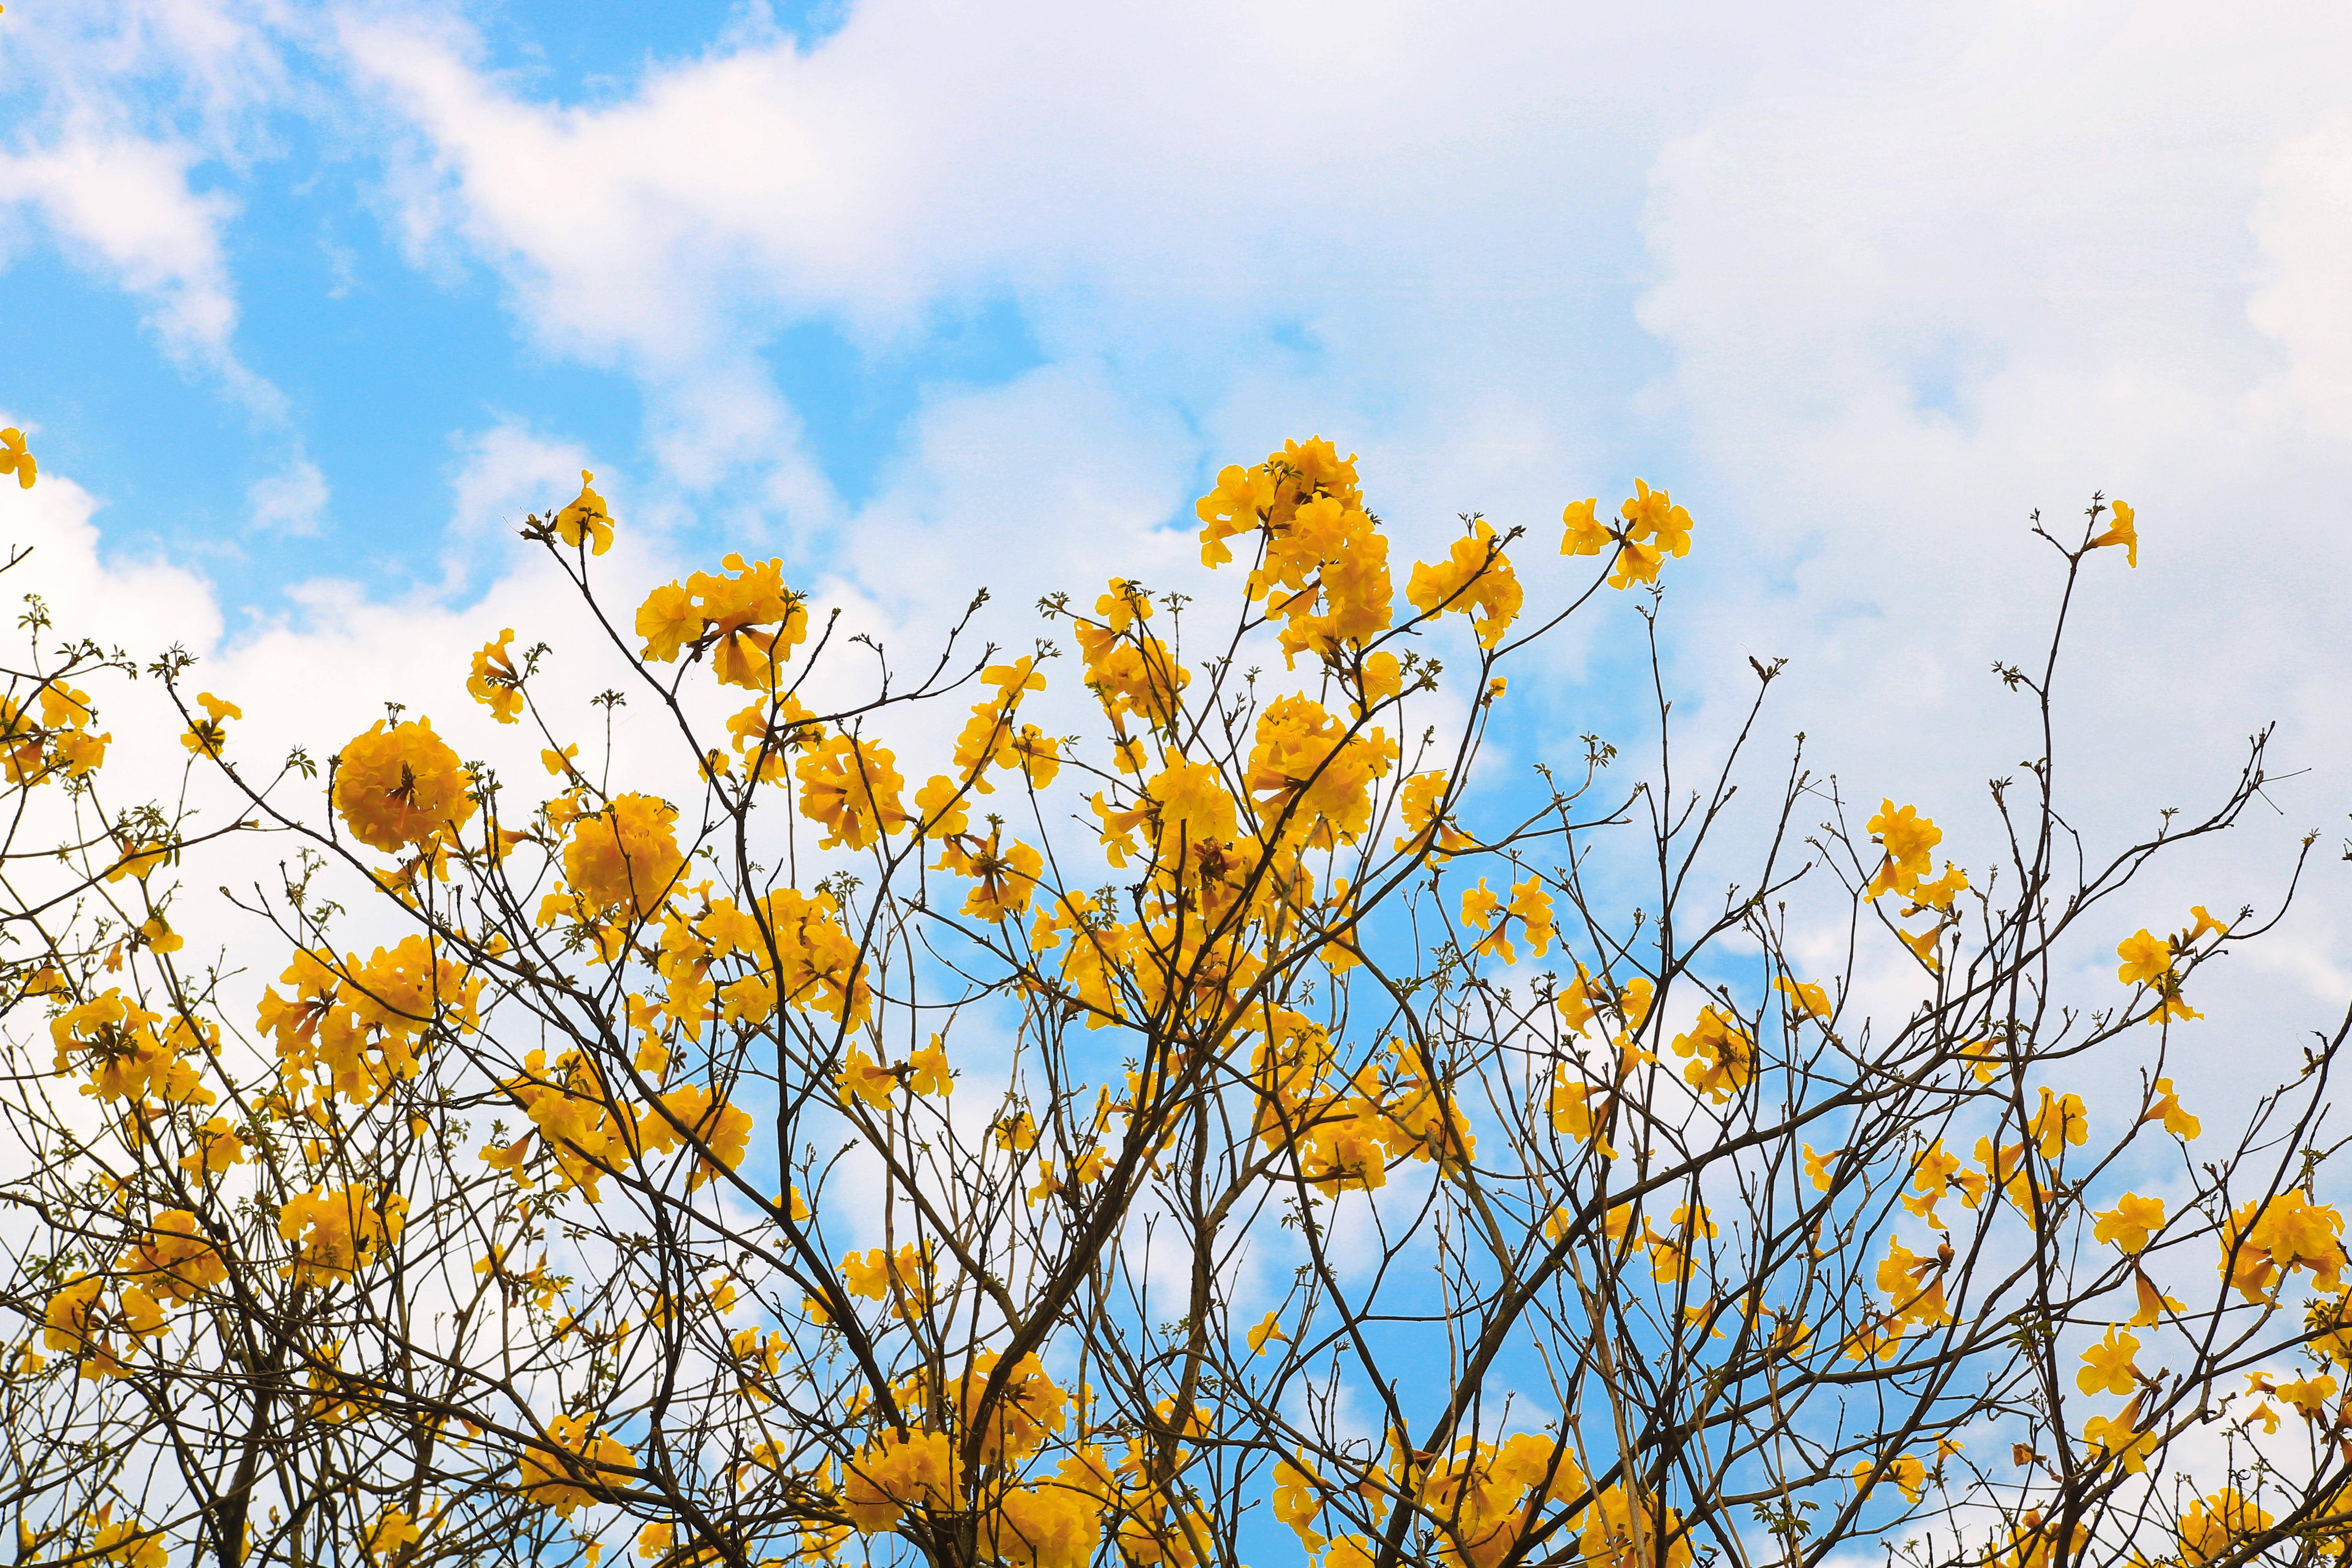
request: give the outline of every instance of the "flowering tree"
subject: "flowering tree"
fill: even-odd
[[[1731,810],[1768,690],[1693,788],[1661,696],[1650,765],[1596,738],[1473,816],[1464,796],[1515,654],[1610,591],[1653,587],[1694,526],[1664,489],[1568,507],[1559,550],[1594,568],[1581,598],[1529,614],[1508,552],[1522,538],[1475,519],[1402,588],[1351,459],[1318,438],[1226,470],[1198,507],[1203,564],[1242,575],[1223,618],[1127,581],[1040,605],[1098,720],[1088,741],[1036,721],[1060,648],[1003,657],[956,625],[912,679],[756,561],[627,594],[620,615],[591,576],[616,526],[592,485],[526,530],[598,618],[620,701],[662,716],[667,754],[590,754],[541,699],[547,652],[503,633],[474,656],[472,696],[541,753],[544,786],[460,753],[420,714],[258,772],[182,654],[152,666],[184,714],[191,772],[235,803],[227,832],[278,845],[276,884],[248,900],[283,960],[266,990],[186,963],[163,870],[211,853],[185,809],[119,810],[103,793],[102,687],[140,670],[32,616],[0,719],[11,795],[6,970],[15,1309],[29,1327],[4,1380],[22,1562],[642,1562],[1223,1564],[1295,1556],[1327,1567],[1810,1563],[1879,1542],[1922,1563],[2305,1560],[2344,1542],[2346,1259],[2319,1130],[2340,1031],[2243,1125],[2207,1131],[2166,1074],[2199,967],[2263,929],[2250,910],[2124,934],[2106,912],[2156,857],[2230,826],[2263,782],[2261,742],[2209,813],[2104,848],[2066,826],[2048,727],[2068,605],[2104,549],[2137,554],[2132,510],[2102,502],[2054,550],[2063,585],[2046,657],[2000,674],[2040,713],[2042,760],[1992,789],[2002,836],[1937,868],[1943,833],[1909,805],[1864,812],[1792,757],[1759,824]],[[2074,997],[2072,956],[2114,949],[2120,985]],[[1791,958],[1803,931],[1844,933],[1834,973]]]

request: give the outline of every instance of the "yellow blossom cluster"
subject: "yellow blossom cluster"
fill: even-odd
[[[1426,1459],[1397,1451],[1390,1467],[1374,1466],[1354,1489],[1376,1518],[1385,1514],[1393,1495],[1410,1495],[1440,1532],[1443,1559],[1454,1568],[1492,1568],[1507,1560],[1539,1523],[1585,1536],[1586,1551],[1612,1552],[1612,1532],[1624,1522],[1603,1505],[1580,1507],[1564,1519],[1550,1510],[1586,1500],[1591,1488],[1573,1453],[1550,1436],[1519,1432],[1497,1443],[1464,1436],[1448,1454]],[[1308,1552],[1321,1551],[1328,1542],[1311,1524],[1337,1492],[1303,1453],[1276,1468],[1274,1503],[1276,1517],[1291,1526]],[[1370,1563],[1377,1552],[1363,1536],[1344,1536],[1332,1543],[1330,1561]],[[1622,1498],[1612,1489],[1618,1517],[1622,1515]]]
[[[166,1312],[228,1282],[228,1268],[192,1210],[173,1209],[158,1212],[148,1220],[146,1237],[121,1253],[110,1275],[75,1274],[49,1297],[42,1319],[44,1347],[76,1359],[79,1377],[92,1381],[129,1374],[122,1354],[169,1332]],[[42,1359],[27,1348],[26,1370],[37,1370]]]
[[[780,684],[782,668],[809,635],[805,596],[784,584],[781,559],[751,563],[732,553],[721,563],[725,575],[699,573],[655,589],[637,611],[634,627],[644,640],[643,658],[667,664],[688,647],[709,654],[714,677],[722,684],[772,692]]]
[[[1666,489],[1654,489],[1637,477],[1636,494],[1620,504],[1622,526],[1614,528],[1598,520],[1598,497],[1570,504],[1563,513],[1565,531],[1559,553],[1571,556],[1610,554],[1608,583],[1620,590],[1638,584],[1654,584],[1664,557],[1687,555],[1693,521],[1687,510],[1673,502]]]
[[[455,752],[434,731],[429,718],[392,724],[383,720],[345,745],[337,760],[333,800],[346,826],[362,843],[386,853],[450,842],[477,812],[472,779]]]
[[[193,754],[216,757],[220,755],[226,741],[226,721],[244,717],[240,707],[210,692],[198,694],[197,702],[205,714],[204,718],[192,720],[190,726],[181,738],[184,747]]]
[[[2308,1272],[2313,1285],[2324,1291],[2339,1290],[2347,1259],[2342,1237],[2345,1219],[2335,1206],[2315,1203],[2302,1189],[2291,1188],[2267,1200],[2249,1200],[2236,1207],[2221,1229],[2221,1277],[2249,1302],[2273,1302],[2281,1285],[2298,1268]]]
[[[793,764],[802,787],[800,809],[803,816],[825,829],[819,848],[866,849],[885,836],[902,832],[910,821],[899,797],[904,783],[897,770],[892,751],[838,732],[818,742]]]
[[[1476,518],[1465,536],[1454,542],[1444,563],[1417,563],[1407,584],[1407,600],[1426,616],[1456,611],[1470,617],[1474,635],[1482,648],[1494,649],[1517,616],[1525,596],[1517,577],[1490,523]]]
[[[954,746],[952,780],[943,775],[934,777],[926,793],[934,797],[924,802],[927,815],[952,809],[949,803],[966,791],[992,794],[995,785],[988,775],[990,769],[1019,769],[1031,789],[1047,788],[1058,774],[1060,742],[1032,723],[1015,724],[1016,712],[1029,693],[1046,689],[1045,676],[1034,668],[1034,656],[1024,656],[1009,663],[988,666],[981,673],[981,683],[994,692],[974,704]]]
[[[1499,894],[1487,889],[1483,876],[1475,886],[1464,891],[1461,914],[1465,926],[1483,933],[1472,951],[1480,954],[1492,954],[1507,965],[1517,963],[1517,951],[1509,935],[1514,921],[1535,957],[1545,956],[1554,937],[1553,909],[1550,897],[1538,876],[1513,884],[1507,904]]]
[[[1196,504],[1203,565],[1214,567],[1234,559],[1227,539],[1256,532],[1258,559],[1248,579],[1246,593],[1252,603],[1264,599],[1267,619],[1282,619],[1279,646],[1292,662],[1302,652],[1328,658],[1349,643],[1363,645],[1391,624],[1393,590],[1388,563],[1388,542],[1364,505],[1353,458],[1339,458],[1331,442],[1317,437],[1304,443],[1290,441],[1255,468],[1227,466],[1218,476],[1217,487]]]
[[[375,1184],[362,1182],[337,1188],[317,1186],[288,1199],[279,1211],[278,1234],[296,1247],[295,1257],[280,1271],[299,1284],[323,1286],[351,1280],[358,1269],[373,1265],[403,1232],[409,1203],[401,1194],[381,1191]]]
[[[33,786],[58,779],[84,779],[102,766],[112,734],[95,731],[96,710],[88,693],[59,680],[43,681],[36,695],[20,703],[12,697],[0,695],[0,771],[11,785]]]
[[[396,1082],[417,1077],[421,1052],[429,1050],[436,1035],[470,1034],[478,1029],[482,979],[438,950],[425,936],[413,934],[390,949],[380,947],[363,963],[354,952],[339,959],[331,949],[298,950],[279,979],[291,994],[266,989],[257,1011],[257,1026],[273,1039],[279,1058],[322,1103],[331,1094],[356,1104],[373,1102]]]
[[[2182,958],[2200,956],[2195,944],[2210,932],[2218,939],[2228,936],[2229,926],[2212,917],[2202,905],[2191,909],[2192,923],[2181,932],[2162,938],[2143,928],[2119,943],[2116,952],[2124,961],[2116,972],[2121,984],[2155,992],[2158,1001],[2147,1016],[2148,1023],[2160,1026],[2170,1020],[2189,1020],[2202,1017],[2181,995],[2181,980],[2178,966]]]
[[[565,880],[590,910],[602,916],[615,910],[650,916],[670,894],[686,861],[676,837],[677,807],[658,797],[633,792],[611,799],[599,810],[584,811],[572,820],[562,856]]]
[[[1710,1004],[1703,1006],[1691,1029],[1675,1037],[1671,1047],[1677,1057],[1693,1058],[1685,1068],[1685,1080],[1717,1105],[1726,1104],[1751,1082],[1757,1065],[1756,1043],[1737,1016]]]
[[[634,1454],[616,1439],[600,1430],[594,1415],[583,1412],[558,1416],[547,1425],[540,1442],[522,1448],[514,1489],[527,1501],[567,1518],[581,1507],[611,1498],[614,1489],[635,1472]]]
[[[1423,1070],[1419,1052],[1402,1040],[1391,1041],[1385,1063],[1376,1059],[1344,1076],[1328,1034],[1313,1021],[1289,1009],[1273,1008],[1259,1021],[1260,1037],[1253,1051],[1250,1080],[1258,1099],[1255,1134],[1268,1151],[1286,1151],[1303,1180],[1326,1191],[1375,1190],[1385,1185],[1390,1166],[1407,1159],[1449,1165],[1470,1159],[1476,1142],[1462,1108],[1442,1084]]]
[[[600,1201],[603,1175],[626,1165],[686,1150],[688,1193],[742,1163],[755,1123],[751,1116],[699,1084],[686,1084],[637,1102],[613,1089],[590,1059],[577,1050],[562,1053],[551,1064],[544,1050],[534,1050],[525,1058],[523,1073],[503,1080],[501,1087],[530,1121],[563,1188],[578,1188],[592,1205]],[[490,1144],[482,1151],[483,1161],[527,1185],[530,1133],[509,1145]]]
[[[92,999],[61,1011],[49,1021],[57,1073],[87,1075],[81,1092],[107,1103],[127,1101],[134,1110],[152,1099],[173,1105],[209,1105],[217,1098],[201,1082],[205,1067],[219,1038],[216,1026],[182,1015],[166,1023],[162,1016],[141,1006],[117,988],[110,987]]]
[[[1107,593],[1097,599],[1095,619],[1073,613],[1068,617],[1081,656],[1087,687],[1095,694],[1111,725],[1115,763],[1121,772],[1137,773],[1145,765],[1140,742],[1129,734],[1126,721],[1133,716],[1150,728],[1164,728],[1175,719],[1181,692],[1189,686],[1192,672],[1181,667],[1167,646],[1145,627],[1155,607],[1141,588],[1125,579],[1112,578]]]
[[[476,651],[466,684],[468,694],[491,711],[493,718],[500,724],[516,723],[523,706],[522,674],[514,662],[509,648],[515,631],[505,627],[497,637]]]

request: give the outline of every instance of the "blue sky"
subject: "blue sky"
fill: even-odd
[[[2318,5],[2228,17],[2191,5],[1677,6],[1245,4],[1139,12],[1037,0],[984,9],[891,0],[795,7],[18,0],[0,21],[0,310],[9,351],[0,415],[29,426],[52,483],[7,514],[134,644],[184,636],[264,702],[298,713],[401,690],[500,626],[550,612],[507,527],[595,468],[630,537],[625,579],[757,549],[918,640],[988,580],[1002,640],[1026,640],[1034,595],[1124,573],[1181,579],[1190,504],[1219,466],[1318,431],[1360,453],[1372,503],[1424,558],[1471,509],[1546,535],[1566,501],[1665,482],[1698,518],[1697,551],[1671,575],[1666,652],[1687,719],[1704,731],[1745,698],[1748,656],[1791,658],[1782,718],[1861,798],[1914,797],[1966,827],[2011,746],[2010,704],[1983,671],[2033,647],[2052,582],[2022,525],[2105,489],[2139,508],[2143,567],[2106,574],[2082,607],[2084,661],[2069,693],[2084,810],[2126,825],[2202,796],[2239,736],[2274,717],[2286,772],[2262,857],[2352,809],[2352,542],[2340,498],[2352,492],[2352,95],[2338,72],[2352,23]],[[1505,757],[1524,763],[1550,737],[1632,725],[1638,628],[1621,605],[1570,628],[1527,673]],[[2352,942],[2329,892],[2267,960],[2314,1008],[2352,986]],[[1537,602],[1570,581],[1540,548],[1520,559]]]

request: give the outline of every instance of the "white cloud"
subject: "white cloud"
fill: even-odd
[[[2352,121],[2339,115],[2323,128],[2280,143],[2264,168],[2262,196],[2253,223],[2270,274],[2249,305],[2252,323],[2284,346],[2288,357],[2287,389],[2322,438],[2352,436]]]
[[[248,489],[247,502],[251,527],[268,533],[295,536],[313,535],[319,531],[321,514],[330,498],[329,487],[320,468],[306,458],[297,456],[278,473],[261,479]]]
[[[122,135],[90,135],[68,138],[53,147],[0,156],[0,203],[32,206],[69,251],[144,302],[147,320],[172,354],[223,366],[232,364],[228,346],[237,313],[223,255],[221,231],[236,209],[235,200],[218,192],[200,194],[190,188],[189,173],[199,153],[186,145]]]
[[[38,8],[10,20],[0,58],[0,91],[9,94],[13,144],[0,154],[0,215],[14,207],[32,216],[72,261],[139,301],[142,321],[171,359],[214,375],[252,415],[276,424],[287,418],[282,394],[242,363],[232,343],[239,312],[225,237],[242,204],[224,187],[273,148],[266,114],[293,93],[282,44],[295,16],[278,0],[236,6],[208,0],[118,0],[84,6]],[[207,169],[230,177],[207,185],[198,173]]]
[[[835,321],[867,345],[919,342],[937,312],[1011,292],[1055,357],[1114,353],[1125,395],[1317,410],[1391,405],[1400,376],[1416,376],[1412,407],[1512,417],[1533,378],[1552,403],[1582,404],[1561,322],[1615,311],[1633,248],[1641,142],[1660,121],[1687,118],[1706,92],[1770,67],[1772,31],[1753,28],[1759,50],[1693,56],[1670,95],[1654,92],[1631,68],[1645,41],[1615,23],[1517,7],[1238,5],[1162,13],[1055,4],[985,13],[908,0],[874,0],[814,50],[756,35],[647,74],[634,92],[589,107],[539,101],[480,64],[460,27],[349,14],[341,37],[355,76],[380,94],[417,157],[395,170],[391,191],[420,255],[460,246],[498,268],[530,335],[560,352],[627,366],[656,393],[667,461],[690,481],[773,454],[796,430],[751,351],[782,322]],[[1342,374],[1298,374],[1262,333],[1278,327],[1355,356]],[[1746,42],[1752,25],[1733,19],[1723,36]]]

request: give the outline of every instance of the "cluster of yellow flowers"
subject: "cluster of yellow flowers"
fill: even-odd
[[[2160,938],[2143,928],[2119,943],[2116,952],[2124,961],[2117,970],[2118,980],[2126,985],[2149,988],[2157,996],[2157,1004],[2149,1012],[2147,1022],[2160,1026],[2172,1019],[2186,1020],[2202,1017],[2180,994],[2179,960],[2204,956],[2211,948],[2198,952],[2196,944],[2210,932],[2218,941],[2227,936],[2230,927],[2210,916],[2202,905],[2192,907],[2192,924],[2179,933]]]
[[[1461,913],[1465,925],[1482,933],[1473,952],[1495,956],[1507,965],[1517,963],[1517,951],[1508,934],[1515,921],[1535,957],[1545,956],[1555,935],[1552,901],[1539,877],[1532,877],[1512,885],[1508,902],[1486,887],[1484,876],[1475,886],[1464,891]]]
[[[639,792],[611,798],[596,810],[583,809],[571,817],[562,859],[566,882],[589,910],[601,917],[615,910],[646,917],[664,904],[684,868],[686,858],[676,838],[677,807],[663,800]]]
[[[385,853],[450,844],[478,810],[471,778],[456,753],[434,731],[429,718],[394,724],[382,720],[345,745],[338,758],[333,798],[345,824],[362,843]]]
[[[591,1204],[600,1201],[600,1183],[608,1171],[687,1149],[688,1193],[742,1163],[754,1125],[752,1117],[703,1086],[688,1083],[638,1102],[611,1089],[590,1059],[577,1051],[562,1052],[551,1065],[544,1050],[534,1050],[524,1058],[524,1071],[501,1084],[530,1119],[563,1189],[578,1188]],[[509,1145],[488,1144],[480,1153],[484,1162],[510,1174],[520,1185],[529,1186],[532,1133],[526,1133]]]
[[[297,1247],[296,1256],[280,1271],[300,1284],[324,1286],[352,1279],[358,1269],[373,1264],[404,1229],[408,1203],[404,1194],[382,1190],[374,1184],[362,1182],[337,1188],[316,1186],[286,1201],[279,1211],[278,1234]]]
[[[2297,1268],[2308,1272],[2318,1289],[2340,1291],[2347,1259],[2343,1241],[2344,1217],[2334,1206],[2317,1204],[2300,1189],[2292,1188],[2266,1201],[2250,1200],[2235,1208],[2222,1229],[2221,1274],[2249,1302],[2273,1302],[2280,1286]]]
[[[88,693],[55,679],[44,682],[26,705],[0,695],[0,769],[11,785],[34,786],[57,779],[84,779],[102,766],[111,733],[95,731],[96,710]]]
[[[104,1102],[128,1101],[130,1114],[138,1115],[151,1097],[171,1105],[209,1105],[216,1097],[202,1082],[204,1065],[217,1042],[217,1026],[182,1014],[159,1031],[163,1016],[139,1005],[118,988],[112,988],[53,1017],[50,1026],[57,1073],[83,1072],[89,1078],[81,1091]]]
[[[748,563],[740,554],[730,554],[722,563],[725,576],[701,573],[655,589],[638,610],[634,626],[645,641],[642,657],[663,664],[674,661],[687,648],[709,655],[713,675],[720,683],[755,690],[774,691],[782,666],[809,634],[804,595],[784,584],[781,560]]]
[[[1454,542],[1447,559],[1440,563],[1417,563],[1407,585],[1407,599],[1426,616],[1455,611],[1470,617],[1473,632],[1481,648],[1495,649],[1518,615],[1525,597],[1515,570],[1503,552],[1492,525],[1482,519],[1474,519],[1467,533]]]
[[[540,1442],[522,1448],[514,1489],[527,1500],[567,1518],[581,1507],[611,1498],[615,1488],[635,1473],[634,1453],[610,1435],[601,1431],[596,1418],[587,1412],[561,1415],[547,1424]]]
[[[1408,1160],[1450,1167],[1471,1159],[1476,1145],[1466,1115],[1443,1083],[1423,1070],[1420,1051],[1402,1039],[1388,1042],[1385,1061],[1375,1059],[1343,1077],[1328,1032],[1306,1016],[1285,1007],[1265,1007],[1253,1024],[1260,1037],[1253,1051],[1250,1078],[1258,1100],[1255,1133],[1265,1149],[1288,1151],[1305,1181],[1327,1191],[1374,1190],[1385,1185],[1390,1167]]]
[[[1292,441],[1255,468],[1228,467],[1220,471],[1216,489],[1197,502],[1202,563],[1213,568],[1234,559],[1227,539],[1255,531],[1259,558],[1246,583],[1250,601],[1265,600],[1268,620],[1281,618],[1280,647],[1293,662],[1301,651],[1328,658],[1349,643],[1363,644],[1391,625],[1392,593],[1386,540],[1364,505],[1353,456],[1341,460],[1330,442],[1318,437],[1303,443]]]
[[[1560,551],[1562,555],[1597,555],[1612,550],[1608,584],[1621,590],[1635,584],[1654,584],[1664,557],[1687,555],[1693,521],[1686,509],[1674,503],[1666,489],[1652,489],[1645,481],[1636,479],[1636,494],[1622,502],[1619,511],[1624,526],[1613,528],[1597,519],[1598,497],[1570,505],[1562,514],[1566,528]]]
[[[1688,1568],[1696,1557],[1679,1514],[1644,1493],[1633,1505],[1622,1486],[1612,1485],[1596,1495],[1566,1444],[1536,1433],[1517,1433],[1497,1442],[1465,1436],[1444,1456],[1413,1455],[1392,1435],[1391,1465],[1376,1465],[1351,1489],[1375,1524],[1385,1516],[1393,1498],[1410,1497],[1439,1533],[1442,1559],[1453,1568],[1496,1568],[1535,1531],[1546,1527],[1575,1539],[1581,1561],[1597,1568]],[[1328,1538],[1313,1527],[1339,1491],[1303,1453],[1276,1463],[1273,1503],[1276,1518],[1292,1528],[1308,1553],[1320,1552],[1326,1568],[1368,1568],[1378,1557],[1377,1544],[1359,1532]],[[1572,1512],[1554,1513],[1578,1502]]]
[[[1897,931],[1920,963],[1934,973],[1941,971],[1940,940],[1944,930],[1956,920],[1952,908],[1958,895],[1969,888],[1968,875],[1947,860],[1942,877],[1929,879],[1933,866],[1932,849],[1942,841],[1942,830],[1909,805],[1898,808],[1887,798],[1879,813],[1869,819],[1865,830],[1885,848],[1883,861],[1864,889],[1864,896],[1874,900],[1892,891],[1907,900],[1901,918],[1932,911],[1939,917],[1937,924],[1921,932]]]
[[[1588,1081],[1563,1063],[1556,1065],[1549,1093],[1549,1113],[1554,1131],[1594,1146],[1606,1159],[1617,1157],[1605,1134],[1622,1087],[1643,1065],[1656,1062],[1655,1054],[1639,1042],[1655,998],[1650,979],[1637,975],[1618,987],[1591,974],[1580,960],[1575,976],[1559,986],[1553,1002],[1570,1036],[1580,1038],[1597,1033],[1606,1043],[1614,1063],[1603,1081]],[[1675,1042],[1678,1053],[1688,1058],[1705,1049],[1707,1060],[1691,1062],[1685,1073],[1695,1087],[1720,1069],[1737,1068],[1743,1085],[1753,1056],[1752,1041],[1737,1028],[1737,1021],[1717,1014],[1713,1024],[1702,1024],[1703,1033],[1685,1034]],[[1718,1076],[1715,1086],[1725,1087],[1729,1079]]]
[[[415,1078],[420,1069],[418,1051],[430,1049],[436,1029],[470,1035],[478,1027],[482,979],[440,952],[423,935],[411,935],[391,949],[379,947],[365,963],[354,952],[339,960],[331,949],[298,950],[280,979],[292,994],[268,988],[258,1006],[257,1027],[274,1039],[278,1056],[320,1105],[335,1094],[354,1104],[373,1103],[397,1081]]]

